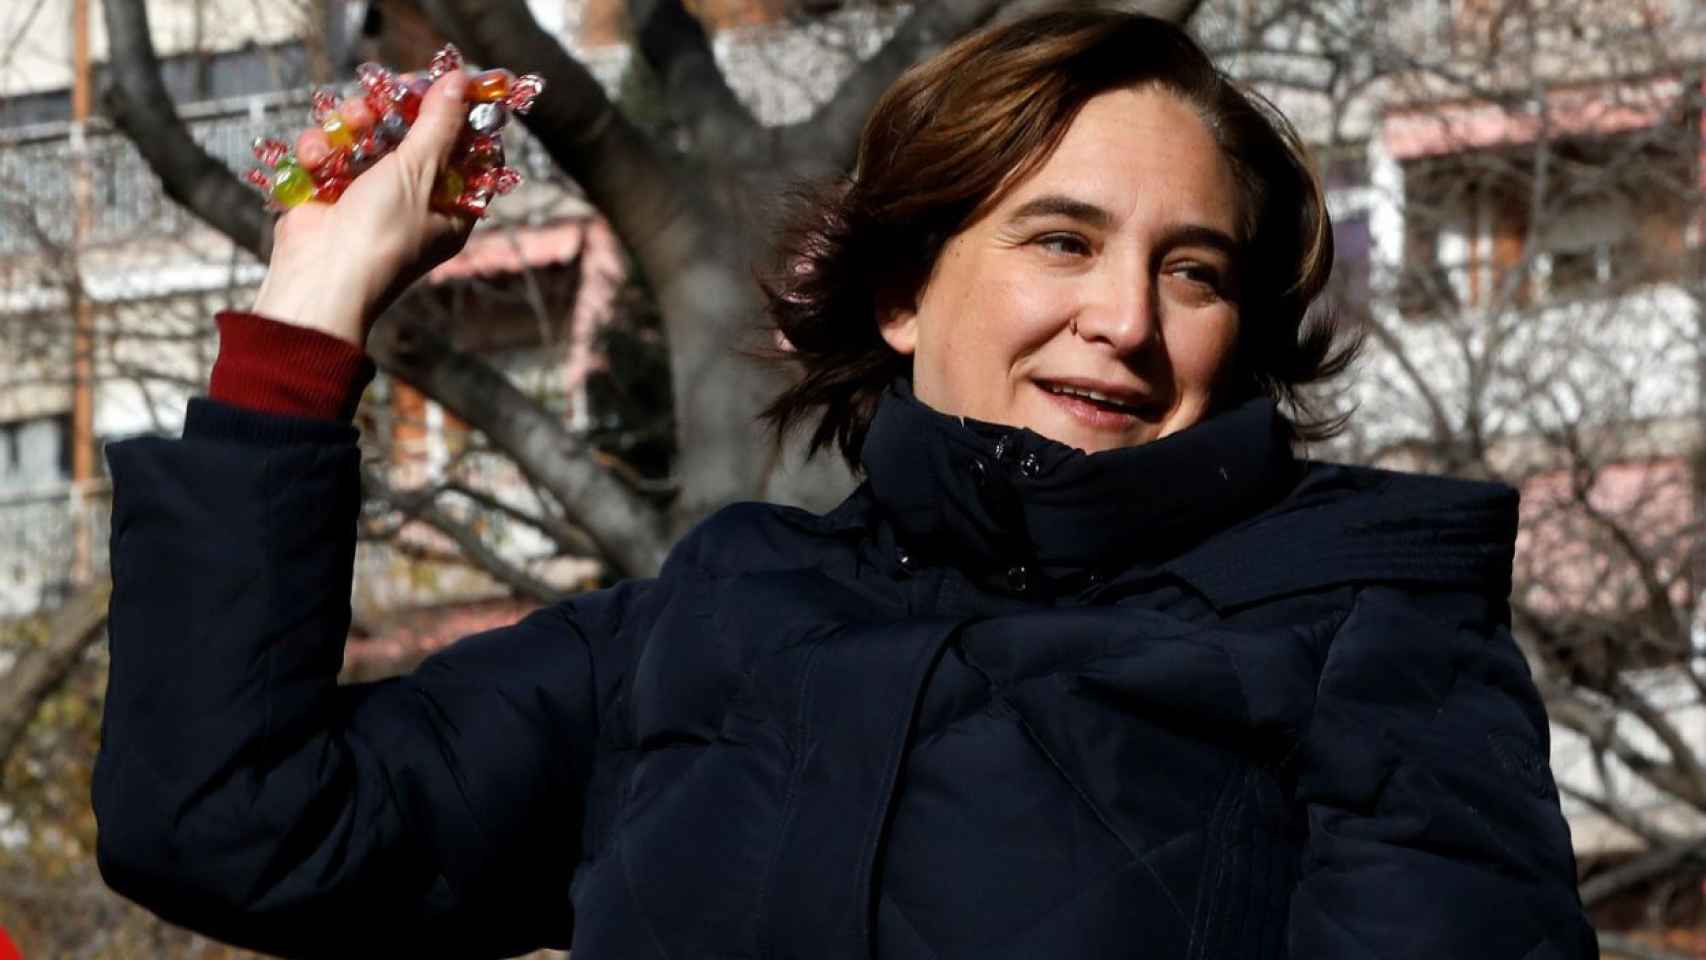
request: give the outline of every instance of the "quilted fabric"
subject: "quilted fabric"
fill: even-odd
[[[101,868],[112,886],[171,920],[233,942],[284,954],[509,955],[542,945],[571,947],[575,958],[793,957],[1578,958],[1597,954],[1576,893],[1569,836],[1546,765],[1548,726],[1505,610],[1517,499],[1505,487],[1295,461],[1273,407],[1256,401],[1147,446],[1087,456],[1021,430],[939,416],[898,387],[883,403],[864,452],[869,482],[829,515],[749,503],[719,511],[676,548],[659,577],[580,596],[450,647],[407,678],[340,688],[333,683],[345,634],[359,486],[354,429],[193,401],[184,436],[114,444],[112,671],[95,790]]]

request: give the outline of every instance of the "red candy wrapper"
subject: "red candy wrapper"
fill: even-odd
[[[382,65],[364,62],[355,72],[360,91],[360,107],[346,103],[341,110],[336,92],[322,88],[312,95],[311,121],[326,132],[332,152],[306,166],[283,141],[267,138],[256,140],[253,151],[262,168],[247,171],[244,178],[265,193],[268,208],[278,212],[308,201],[334,203],[355,178],[398,145],[418,116],[422,97],[433,80],[464,67],[462,55],[453,45],[446,45],[432,59],[428,76],[406,81]],[[494,196],[510,192],[523,180],[519,171],[505,165],[501,131],[512,114],[526,114],[545,84],[536,74],[517,76],[499,67],[471,76],[466,95],[467,117],[447,170],[432,192],[432,209],[477,218],[483,216]]]

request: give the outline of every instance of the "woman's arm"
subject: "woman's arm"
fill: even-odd
[[[436,84],[405,142],[357,180],[336,205],[304,204],[281,219],[267,279],[252,314],[224,316],[211,400],[192,400],[183,438],[130,440],[107,449],[114,483],[110,678],[94,787],[99,863],[110,885],[169,919],[236,943],[285,954],[509,955],[547,943],[566,947],[573,920],[567,886],[581,847],[582,805],[593,773],[600,684],[622,609],[637,584],[540,611],[514,626],[460,642],[406,678],[346,688],[335,685],[347,628],[359,491],[359,452],[347,417],[373,369],[361,351],[372,321],[398,291],[461,247],[469,223],[429,212],[426,199],[463,123],[459,74]]]
[[[359,485],[355,430],[346,424],[261,414],[198,399],[193,401],[183,440],[145,437],[108,448],[115,488],[110,631],[112,663],[94,791],[100,866],[112,887],[172,921],[235,943],[288,955],[342,954],[364,948],[453,956],[510,955],[543,945],[567,946],[573,920],[567,888],[581,848],[582,804],[593,769],[598,707],[620,670],[619,619],[643,583],[589,595],[538,612],[511,627],[461,641],[406,678],[345,688],[334,684],[347,629]]]
[[[1504,624],[1503,604],[1463,593],[1414,594],[1389,587],[1366,587],[1330,648],[1318,689],[1314,715],[1299,755],[1298,795],[1306,810],[1309,840],[1290,911],[1289,956],[1317,959],[1470,957],[1517,960],[1569,960],[1597,956],[1595,936],[1579,901],[1569,833],[1548,764],[1548,725],[1525,661]]]

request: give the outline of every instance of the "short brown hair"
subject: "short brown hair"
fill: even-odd
[[[1229,382],[1240,398],[1264,393],[1288,407],[1295,438],[1322,439],[1342,428],[1343,418],[1315,417],[1298,388],[1334,376],[1347,366],[1360,341],[1324,317],[1305,326],[1307,309],[1328,282],[1334,244],[1324,195],[1296,131],[1267,101],[1224,75],[1182,29],[1163,20],[1130,13],[1075,11],[1040,14],[975,32],[906,72],[880,99],[863,130],[853,174],[807,192],[778,244],[778,270],[764,283],[769,321],[787,342],[785,356],[799,366],[799,378],[763,411],[780,435],[821,411],[810,438],[811,453],[834,443],[852,467],[884,388],[910,365],[881,338],[877,319],[882,309],[915,304],[945,243],[1046,162],[1085,103],[1109,90],[1152,84],[1175,94],[1198,112],[1227,157],[1242,191],[1240,311],[1244,316]]]

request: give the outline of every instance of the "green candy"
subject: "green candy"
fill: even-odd
[[[315,186],[309,174],[295,162],[287,159],[280,163],[274,173],[270,197],[281,207],[290,208],[300,204],[311,198],[315,191]]]

